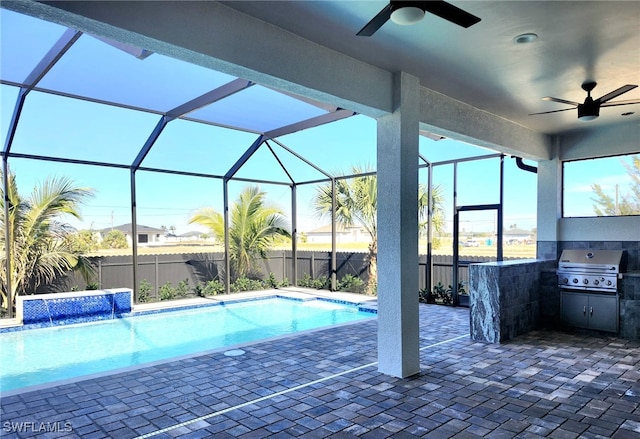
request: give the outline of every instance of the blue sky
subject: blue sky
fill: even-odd
[[[100,99],[114,99],[127,104],[167,111],[235,78],[155,54],[142,61],[91,36],[83,35],[39,85]],[[159,119],[159,115],[91,103],[33,91],[28,96],[11,150],[15,153],[35,154],[130,165]],[[223,175],[253,142],[258,134],[180,120],[169,123],[145,160],[143,166]],[[84,222],[71,222],[75,227],[99,229],[131,222],[130,197],[130,174],[128,170],[55,163],[11,158],[10,162],[23,195],[49,175],[71,176],[78,185],[94,188],[95,196],[82,210]],[[187,220],[196,210],[204,205],[222,209],[222,180],[137,171],[137,223],[152,226],[175,226],[179,234],[195,229]],[[376,122],[364,116],[355,117],[281,137],[280,141],[325,171],[337,174],[348,174],[353,165],[376,168]],[[321,114],[326,111],[255,85],[227,99],[191,113],[190,117],[208,119],[257,131],[271,129]],[[52,43],[64,32],[64,28],[0,9],[2,45],[0,69],[3,79],[22,81]],[[516,168],[513,159],[505,157],[505,225],[528,229],[535,227],[536,193],[536,176]],[[458,172],[458,205],[498,203],[498,159],[459,164]],[[606,187],[626,185],[625,174],[618,160],[598,167],[598,175],[577,171],[566,187],[572,194],[568,211],[575,215],[593,214],[588,192],[594,176]],[[487,154],[492,152],[451,140],[434,141],[421,137],[420,152],[433,162]],[[276,160],[264,145],[238,173],[238,177],[288,181]],[[311,200],[318,185],[303,185],[298,188],[298,231],[307,231],[326,223],[313,214]],[[275,152],[296,181],[319,179],[323,175],[272,143]],[[0,120],[3,145],[17,94],[16,88],[3,84],[0,88]],[[435,167],[434,182],[445,188],[447,220],[452,220],[452,165]],[[490,212],[484,215],[465,214],[461,227],[468,233],[493,230],[496,216]],[[290,190],[289,186],[261,184],[270,201],[276,204],[290,217]],[[231,182],[230,195],[232,201],[247,182]],[[420,174],[421,182],[426,183],[427,174],[424,169]]]

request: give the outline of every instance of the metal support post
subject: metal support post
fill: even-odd
[[[336,291],[337,287],[337,262],[336,225],[336,180],[332,176],[331,181],[332,200],[331,207],[331,216],[332,220],[331,227],[331,259],[330,276],[331,283],[330,287],[331,291]]]
[[[226,294],[230,294],[230,279],[231,275],[230,270],[230,260],[229,256],[230,248],[229,225],[229,212],[228,189],[228,180],[226,177],[223,181],[223,201],[224,223],[224,240],[225,254],[224,258],[225,268],[225,290]]]
[[[133,297],[134,303],[138,304],[138,253],[137,230],[137,209],[136,192],[135,169],[131,168],[131,210],[132,226],[131,230],[132,248],[132,257],[133,279]]]
[[[292,243],[292,269],[291,282],[293,286],[297,285],[297,186],[294,182],[291,187],[291,195],[292,205],[291,209],[292,221],[292,231],[291,235]]]

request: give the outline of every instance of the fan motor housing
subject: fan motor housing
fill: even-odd
[[[578,104],[578,119],[585,120],[592,120],[599,117],[600,106],[588,97],[584,104]]]

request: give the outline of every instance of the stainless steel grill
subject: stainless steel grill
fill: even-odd
[[[598,292],[616,292],[617,290],[619,273],[621,272],[621,263],[623,252],[620,250],[563,250],[559,261],[557,273],[558,277],[558,286],[564,289],[569,289],[586,290]]]

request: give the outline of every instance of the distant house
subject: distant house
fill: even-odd
[[[137,243],[140,245],[154,245],[163,244],[165,241],[165,233],[163,229],[141,225],[137,225]],[[99,235],[99,242],[103,239],[106,234],[113,230],[117,230],[122,231],[125,235],[125,236],[130,247],[133,243],[132,238],[132,223],[106,228],[98,231]]]
[[[170,240],[173,242],[179,242],[204,243],[208,243],[212,244],[216,242],[216,239],[209,233],[198,231],[189,231],[176,236],[172,236]]]
[[[336,226],[336,243],[352,243],[361,242],[368,243],[371,239],[369,234],[362,226],[355,226],[346,228],[338,224]],[[308,243],[331,243],[331,224],[326,225],[305,233],[306,234]]]
[[[529,243],[533,240],[533,236],[532,232],[527,230],[516,228],[512,228],[503,231],[503,239],[504,243],[509,244],[524,244]]]

